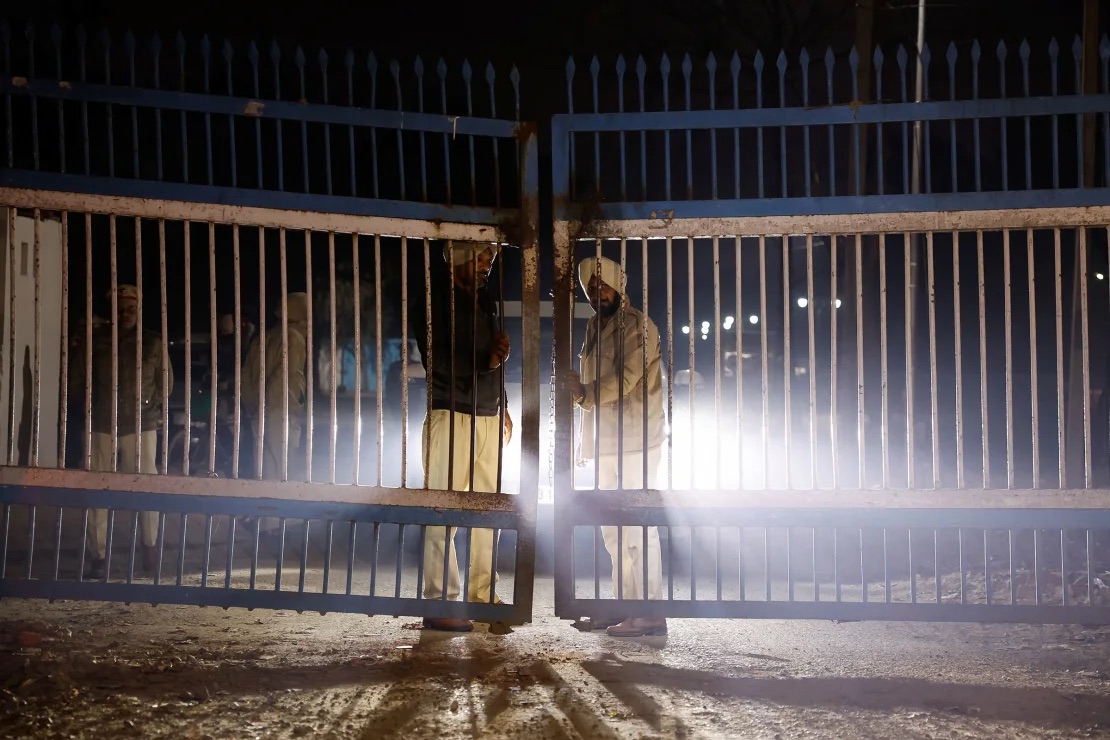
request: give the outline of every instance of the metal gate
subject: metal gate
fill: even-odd
[[[533,126],[497,117],[494,70],[488,68],[489,117],[474,116],[470,65],[425,78],[419,61],[411,74],[390,64],[391,86],[383,86],[376,59],[347,55],[329,79],[327,54],[247,51],[177,40],[172,52],[155,37],[149,44],[53,34],[54,48],[35,47],[33,30],[14,41],[4,25],[6,169],[0,176],[4,226],[4,461],[0,474],[0,595],[470,618],[517,624],[531,620],[537,495],[537,457],[539,393],[536,145]],[[421,362],[433,354],[431,302],[444,277],[443,245],[462,240],[500,248],[493,295],[516,357],[498,370],[503,395],[518,412],[515,439],[498,454],[496,491],[428,490],[421,480],[421,410],[432,405]],[[464,595],[479,559],[502,580],[480,603],[421,589],[427,570],[449,563],[426,563],[424,539],[442,527],[457,527]],[[259,398],[252,423],[245,412],[251,336],[256,336]],[[125,298],[137,301],[135,333],[110,325]],[[506,295],[525,307],[511,326],[504,321]],[[113,397],[109,422],[94,422],[104,392]],[[297,345],[289,327],[300,320],[292,303],[308,308]],[[472,541],[492,529],[492,552],[479,554]],[[280,358],[269,358],[265,346],[280,338]],[[270,452],[278,457],[275,475],[262,462]],[[424,113],[425,92],[442,110]],[[395,97],[396,112],[380,109],[386,95]],[[98,536],[97,517],[105,509],[108,521]],[[516,70],[507,83],[519,101]],[[99,550],[91,552],[84,542],[100,536]]]
[[[930,81],[950,100],[909,103],[915,60],[900,47],[895,68],[878,49],[862,95],[860,58],[825,56],[822,78],[804,51],[797,64],[780,54],[775,70],[734,57],[728,71],[685,58],[673,84],[666,56],[645,94],[648,65],[617,59],[611,76],[595,58],[585,79],[567,65],[571,113],[553,119],[557,376],[555,474],[556,613],[564,618],[725,617],[1110,623],[1110,480],[1105,443],[1105,345],[1100,328],[1108,315],[1107,225],[1110,221],[1110,102],[1104,63],[1100,94],[1080,94],[1081,48],[1074,48],[1074,84],[1055,43],[1048,49],[980,61],[980,48],[948,50],[946,68],[921,55],[926,100]],[[571,312],[586,283],[604,272],[583,259],[603,257],[621,266],[626,302],[652,320],[642,323],[628,310],[612,314],[619,340],[592,354],[593,328],[576,328]],[[630,417],[652,401],[653,326],[658,328],[665,430],[656,485],[653,456],[627,452],[651,447],[647,421]],[[622,368],[606,403],[597,384],[574,385],[582,356]],[[592,97],[592,112],[576,112],[574,91]],[[624,564],[611,571],[607,548]]]

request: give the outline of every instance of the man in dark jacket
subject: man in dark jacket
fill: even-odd
[[[423,459],[426,487],[437,490],[496,492],[499,449],[511,439],[512,423],[506,407],[504,429],[499,423],[504,401],[501,367],[509,353],[509,336],[499,331],[495,301],[486,290],[485,284],[497,254],[493,245],[450,241],[444,249],[444,257],[451,269],[451,286],[432,287],[430,322],[431,348],[428,344],[428,319],[424,300],[413,306],[413,328],[432,393],[432,407],[423,427]],[[454,545],[455,528],[428,528],[425,533],[424,557],[424,598],[458,600],[461,589]],[[492,564],[494,532],[488,529],[471,530],[468,600],[489,603],[496,579]],[[450,631],[470,631],[473,625],[468,619],[424,619],[425,627]],[[444,554],[449,546],[447,571],[444,575]]]

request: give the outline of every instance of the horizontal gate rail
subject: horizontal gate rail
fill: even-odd
[[[147,196],[149,183],[134,182],[119,189],[134,189],[135,195],[128,196],[77,192],[61,190],[0,187],[0,205],[17,208],[50,211],[90,212],[99,214],[180,221],[209,222],[272,229],[306,229],[314,231],[404,237],[415,239],[443,239],[505,242],[509,235],[494,222],[470,222],[464,219],[424,220],[392,215],[387,203],[379,210],[375,201],[368,201],[374,212],[361,214],[338,211],[313,211],[295,207],[281,208],[268,196],[264,199],[275,207],[192,201],[165,200]],[[304,196],[289,194],[289,206],[304,205]],[[456,210],[444,207],[443,215],[456,215]],[[41,178],[63,177],[43,174]],[[400,203],[405,206],[418,204]]]

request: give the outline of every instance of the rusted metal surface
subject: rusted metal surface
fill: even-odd
[[[0,203],[15,208],[40,208],[44,210],[64,210],[182,221],[208,222],[265,228],[307,229],[318,232],[354,233],[468,241],[504,242],[502,230],[498,225],[449,222],[415,221],[407,219],[370,216],[358,216],[265,208],[75,193],[71,192],[0,187]],[[505,209],[504,219],[517,219],[515,210]]]

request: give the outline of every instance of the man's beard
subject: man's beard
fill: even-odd
[[[599,316],[605,319],[611,318],[617,311],[619,307],[619,301],[607,301],[605,302],[600,302],[597,309]]]

